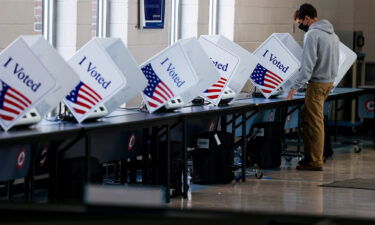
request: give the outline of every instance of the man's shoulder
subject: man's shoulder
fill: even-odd
[[[334,37],[338,36],[334,33],[330,34],[326,32],[319,29],[310,29],[305,35],[305,39],[308,40],[318,40],[324,38],[322,39]]]
[[[322,33],[323,33],[323,31],[318,29],[311,29],[304,35],[312,37],[315,35],[318,35]]]
[[[321,35],[320,32],[322,32],[316,29],[313,29],[309,30],[309,31],[305,33],[304,39],[307,40],[313,40],[317,38],[317,37]]]

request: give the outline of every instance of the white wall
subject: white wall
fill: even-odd
[[[1,32],[0,39],[0,50],[4,49],[7,46],[19,36],[22,35],[26,35],[35,34],[34,29],[34,1],[30,0],[0,0],[0,28]]]
[[[254,51],[270,34],[277,32],[285,32],[292,33],[296,39],[301,40],[302,36],[302,33],[294,33],[293,26],[293,19],[292,17],[294,12],[299,5],[299,1],[293,0],[253,0],[249,1],[245,0],[238,0],[235,9],[234,36],[234,41],[250,51]]]
[[[92,5],[92,0],[78,0],[77,3],[77,25],[76,30],[77,28],[76,36],[77,34],[76,41],[76,47],[77,51],[79,49],[89,41],[92,39],[92,17],[93,12],[92,8],[93,4]]]
[[[250,51],[254,50],[270,35],[275,32],[286,32],[291,33],[301,44],[304,33],[294,26],[292,17],[295,10],[302,4],[306,2],[313,4],[318,9],[318,17],[321,19],[328,19],[334,26],[335,30],[340,31],[363,30],[367,41],[364,50],[367,54],[368,61],[375,61],[375,20],[370,16],[375,10],[375,1],[371,0],[308,0],[304,1],[300,0],[237,0],[235,8],[234,41]]]
[[[374,15],[373,15],[375,11],[375,1],[373,0],[356,0],[358,1],[354,1],[354,6],[355,10],[354,17],[354,29],[357,30],[362,30],[366,39],[365,42],[366,42],[364,47],[363,50],[367,55],[366,56],[366,60],[369,61],[375,62],[375,22]]]

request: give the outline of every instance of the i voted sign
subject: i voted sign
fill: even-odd
[[[153,57],[142,64],[140,68],[148,82],[146,88],[141,93],[142,96],[146,103],[146,107],[150,113],[154,112],[163,106],[172,98],[179,95],[188,89],[193,87],[198,81],[198,78],[180,42],[177,43],[165,49]]]
[[[202,36],[198,39],[203,48],[206,52],[216,69],[219,71],[220,77],[215,83],[201,94],[201,96],[214,105],[218,105],[221,99],[223,92],[228,85],[230,80],[234,74],[235,71],[240,62],[240,58],[236,55],[219,45],[210,40],[210,38],[206,36]]]
[[[24,38],[20,37],[8,46],[0,55],[0,125],[5,130],[9,129],[32,108],[37,107],[42,102],[43,98],[52,94],[57,86],[57,80],[46,68],[38,58],[31,48],[26,42]]]
[[[97,107],[97,106],[106,102],[123,88],[126,86],[126,79],[123,73],[119,69],[105,50],[103,46],[97,39],[93,39],[78,51],[68,62],[80,77],[80,81],[76,85],[74,89],[70,91],[64,100],[65,103],[79,123],[81,122],[89,116]]]
[[[254,69],[258,62],[258,58],[237,44],[220,35],[202,35],[199,40],[202,46],[212,61],[213,64],[221,75],[217,82],[205,91],[201,96],[213,104],[217,105],[220,101],[224,90],[228,87],[234,91],[236,95],[241,91],[247,80],[249,75]]]
[[[250,80],[267,99],[278,90],[277,89],[281,86],[294,74],[299,70],[300,66],[300,62],[291,52],[277,36],[276,34],[273,34],[255,50],[253,54],[259,58],[259,62],[254,70],[250,76]]]
[[[202,46],[196,38],[192,37],[193,38],[188,38],[180,40],[179,41],[183,49],[186,56],[189,60],[185,63],[193,70],[194,74],[190,75],[198,78],[198,81],[192,87],[187,89],[179,95],[184,103],[188,103],[198,96],[199,96],[209,87],[213,84],[219,79],[220,75],[218,71],[205,51]],[[209,74],[211,76],[206,76]]]
[[[126,79],[126,84],[123,88],[107,101],[103,104],[109,113],[116,109],[122,104],[130,100],[145,88],[147,84],[147,81],[138,67],[138,65],[133,57],[120,38],[98,38],[96,39],[109,55],[111,60],[115,63],[119,70],[122,72]]]

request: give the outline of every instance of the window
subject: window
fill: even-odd
[[[44,0],[43,3],[43,12],[40,16],[40,17],[44,18],[42,20],[43,28],[42,32],[45,39],[53,46],[55,46],[55,34],[54,30],[55,26],[55,0]],[[39,20],[39,15],[37,15],[36,16],[36,21],[38,21]]]
[[[67,3],[64,5],[65,10],[70,10],[69,9],[73,3],[71,2],[76,2],[76,28],[72,28],[76,31],[76,50],[80,49],[83,46],[94,37],[102,35],[102,37],[106,36],[102,28],[99,30],[98,26],[98,22],[105,21],[102,16],[104,16],[105,11],[106,7],[104,7],[104,12],[102,6],[105,6],[107,0],[85,0],[71,1],[63,0]],[[99,14],[99,10],[103,14],[101,15]],[[73,14],[71,18],[75,18]]]
[[[170,24],[170,35],[169,44],[171,45],[175,43],[179,38],[179,27],[180,19],[179,15],[180,9],[180,0],[171,0],[171,5]]]
[[[97,30],[96,36],[99,37],[108,37],[108,24],[109,8],[108,4],[109,4],[107,0],[98,0],[97,5],[97,20],[96,32]],[[93,12],[93,17],[95,16]]]
[[[217,22],[218,14],[217,16],[218,8],[218,0],[210,0],[209,9],[209,35],[216,35],[217,33]]]

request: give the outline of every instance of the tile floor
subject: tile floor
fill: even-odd
[[[348,188],[319,187],[319,185],[339,180],[358,178],[371,178],[375,179],[375,150],[372,145],[372,142],[368,141],[362,144],[363,149],[361,153],[354,153],[352,146],[346,145],[334,144],[334,155],[332,159],[327,160],[323,172],[309,171],[300,171],[294,170],[298,160],[295,157],[290,163],[283,160],[281,168],[276,170],[264,170],[264,177],[260,180],[251,175],[247,176],[246,182],[234,182],[224,185],[210,185],[206,186],[194,185],[188,199],[174,198],[171,200],[170,207],[186,209],[192,208],[197,209],[240,210],[245,211],[258,211],[320,215],[334,215],[356,217],[368,217],[375,218],[375,190],[352,189]]]

